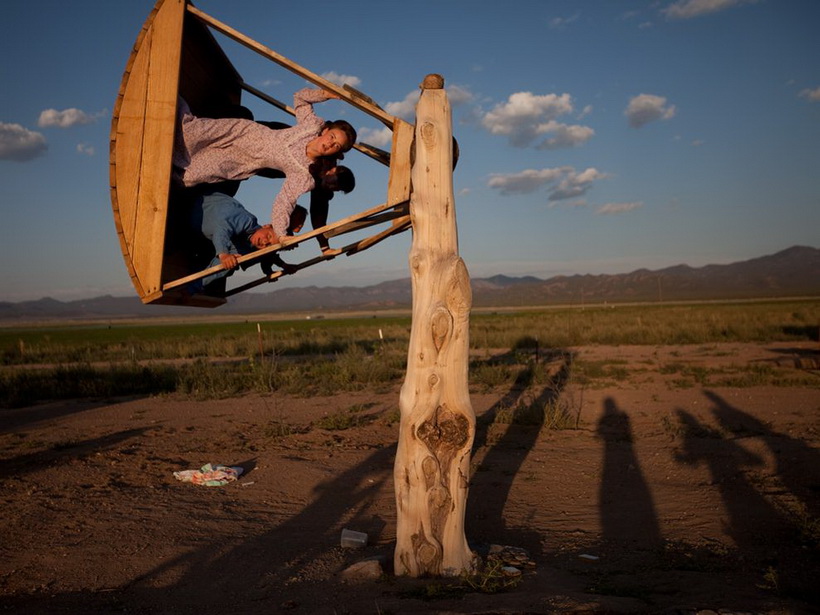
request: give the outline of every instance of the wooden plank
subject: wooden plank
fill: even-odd
[[[149,28],[161,2],[158,2],[142,26],[128,59],[112,114],[109,151],[109,168],[110,190],[115,226],[117,230],[122,252],[128,271],[138,295],[144,297],[144,291],[132,261],[133,233],[135,215],[139,157],[137,157],[137,166],[128,173],[121,172],[128,164],[125,154],[132,151],[140,151],[141,131],[138,124],[134,129],[138,136],[132,148],[124,147],[120,139],[123,125],[135,119],[125,103],[125,92],[130,82],[134,81],[134,89],[139,89],[136,77],[132,77],[135,71],[140,72],[137,65],[139,51],[149,34]],[[141,116],[138,121],[141,126]]]
[[[356,220],[360,220],[393,208],[394,206],[385,203],[362,212],[349,216],[334,223],[294,237],[285,238],[282,242],[238,257],[238,264],[246,263],[251,264],[259,260],[264,256],[278,252],[286,247],[295,246],[317,236],[334,230]],[[166,290],[176,288],[218,272],[224,270],[220,264],[193,274],[165,283],[162,288]]]
[[[399,219],[389,228],[375,235],[348,246],[344,250],[348,256],[365,250],[379,243],[388,237],[403,232],[411,227],[411,220],[409,215]]]
[[[239,43],[282,66],[297,75],[322,88],[335,93],[352,105],[382,122],[389,127],[393,127],[394,117],[376,106],[369,103],[365,100],[355,96],[341,87],[329,81],[250,38],[240,33],[231,27],[215,19],[190,4],[187,10],[195,15],[214,29],[220,32]]]
[[[345,234],[379,224],[405,216],[409,210],[409,203],[405,203],[391,210],[360,220],[353,221],[347,224],[338,227],[331,231],[326,232],[325,235],[329,238]]]
[[[393,129],[393,139],[391,147],[390,168],[388,182],[388,188],[387,203],[397,203],[409,200],[411,187],[410,177],[411,173],[411,154],[413,146],[414,134],[414,126],[396,117]]]
[[[225,293],[225,298],[267,283],[273,282],[286,275],[291,275],[301,270],[328,260],[333,260],[338,254],[333,255],[321,255],[300,263],[290,264],[288,273],[283,270],[275,271],[270,275],[259,278],[230,290]],[[396,224],[385,230],[373,236],[354,242],[340,249],[340,254],[351,255],[365,250],[375,245],[388,237],[406,230],[410,228],[410,216],[406,215],[397,220]]]
[[[151,26],[153,31],[149,54],[142,155],[133,255],[145,292],[149,294],[161,289],[166,216],[167,212],[175,125],[183,22],[185,13],[185,0],[165,0],[157,13]]]
[[[141,277],[143,272],[135,261],[135,242],[140,180],[140,173],[145,116],[144,111],[147,86],[147,77],[148,53],[144,51],[150,47],[153,30],[147,29],[141,41],[141,54],[136,48],[132,55],[126,75],[127,82],[121,91],[116,119],[116,124],[113,128],[112,161],[114,179],[112,183],[112,205],[114,209],[115,222],[118,226],[123,254],[137,292],[142,298],[146,294]]]

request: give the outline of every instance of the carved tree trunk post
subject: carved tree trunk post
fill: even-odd
[[[423,576],[457,575],[473,569],[474,557],[466,541],[464,525],[470,467],[470,454],[475,432],[475,418],[468,392],[469,318],[472,298],[469,277],[465,264],[459,256],[452,178],[453,166],[453,145],[450,108],[440,75],[427,75],[416,110],[415,159],[411,172],[412,188],[410,203],[413,237],[409,260],[412,284],[413,305],[406,377],[400,393],[401,424],[394,473],[397,508],[397,541],[394,564],[396,575]]]

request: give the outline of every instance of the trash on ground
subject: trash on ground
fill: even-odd
[[[206,486],[222,486],[237,479],[244,471],[242,467],[235,467],[212,464],[205,464],[200,470],[187,470],[174,472],[174,476],[179,480],[183,482],[190,482],[197,485]]]
[[[368,535],[365,533],[347,529],[343,529],[341,535],[341,546],[347,548],[360,548],[367,545]]]

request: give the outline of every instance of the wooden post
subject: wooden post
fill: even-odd
[[[400,395],[401,424],[394,473],[397,508],[397,541],[393,567],[397,575],[422,576],[454,576],[474,569],[474,556],[465,539],[464,524],[470,469],[470,454],[475,432],[475,418],[468,392],[469,317],[472,299],[469,277],[465,264],[459,256],[452,178],[453,168],[453,145],[450,108],[440,75],[427,75],[416,110],[415,157],[411,173],[412,185],[410,204],[413,238],[409,259],[413,296],[412,321],[406,377]]]

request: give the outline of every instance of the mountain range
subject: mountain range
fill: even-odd
[[[773,254],[735,263],[694,268],[684,264],[657,270],[640,269],[626,274],[557,276],[545,279],[499,275],[471,280],[474,307],[508,307],[542,305],[583,305],[607,303],[664,302],[799,297],[820,297],[820,248],[795,246]],[[74,320],[164,317],[211,314],[232,315],[293,312],[313,312],[376,311],[411,307],[411,286],[409,277],[364,287],[316,287],[284,288],[265,293],[246,293],[230,298],[227,304],[214,309],[145,305],[136,297],[99,296],[95,298],[64,302],[49,298],[20,302],[0,302],[0,321],[7,323],[69,319]]]

